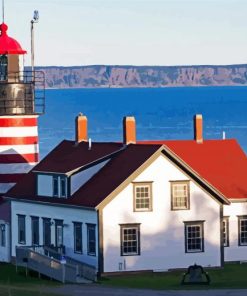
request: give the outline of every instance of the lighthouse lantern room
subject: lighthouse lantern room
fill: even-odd
[[[18,41],[8,36],[8,26],[3,22],[0,26],[0,118],[0,194],[5,193],[31,169],[38,161],[39,150],[38,143],[38,135],[37,120],[39,115],[44,113],[45,101],[44,72],[38,71],[24,70],[24,65],[21,63],[23,55],[27,53],[22,48]]]

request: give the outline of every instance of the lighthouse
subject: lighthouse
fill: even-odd
[[[23,50],[19,42],[8,36],[8,26],[3,22],[0,26],[0,118],[0,195],[5,193],[21,179],[39,160],[38,125],[38,116],[44,113],[45,103],[45,99],[44,76],[43,72],[29,70],[25,70],[22,62],[24,56],[27,52]]]

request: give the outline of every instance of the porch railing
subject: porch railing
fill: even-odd
[[[97,277],[97,271],[95,267],[79,261],[73,259],[67,256],[65,257],[60,253],[50,248],[43,246],[26,246],[24,247],[16,247],[16,266],[21,266],[35,271],[39,273],[47,276],[63,283],[68,282],[76,283],[83,278],[90,281],[96,281]]]

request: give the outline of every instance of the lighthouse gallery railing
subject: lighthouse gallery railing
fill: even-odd
[[[4,80],[0,80],[0,115],[26,115],[43,114],[45,111],[45,77],[44,72],[40,71],[23,71],[21,72],[14,72],[8,73],[8,77]]]

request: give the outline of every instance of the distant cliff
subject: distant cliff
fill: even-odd
[[[46,87],[49,88],[109,88],[107,87],[118,88],[145,87],[164,87],[187,86],[228,86],[247,85],[247,64],[241,65],[213,66],[106,66],[102,65],[88,66],[60,67],[36,67],[36,69],[44,71],[46,76]]]

